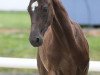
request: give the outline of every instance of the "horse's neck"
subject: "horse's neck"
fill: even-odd
[[[84,61],[85,58],[83,57],[85,57],[84,54],[84,53],[81,49],[81,47],[79,47],[79,43],[77,43],[76,39],[74,33],[73,35],[74,30],[72,30],[70,23],[68,26],[67,23],[63,21],[63,19],[59,21],[63,24],[59,24],[59,22],[57,22],[54,18],[54,22],[55,21],[51,27],[52,29],[53,36],[53,40],[54,40],[56,41],[53,41],[57,43],[54,45],[58,45],[55,47],[57,47],[63,50],[62,52],[70,53],[73,57],[73,61],[74,60],[76,64],[81,64],[79,61],[85,62]],[[77,60],[78,59],[80,60]]]
[[[68,49],[69,48],[69,44],[74,43],[75,45],[74,40],[75,41],[73,33],[72,29],[70,25],[67,27],[66,26],[67,24],[62,21],[64,23],[60,24],[60,23],[55,20],[57,19],[52,20],[54,21],[52,27],[51,25],[53,36],[53,38],[58,45],[59,46],[64,47],[62,48]],[[73,39],[74,41],[72,41]],[[70,28],[69,29],[69,27],[70,27]]]
[[[71,20],[69,19],[68,13],[66,11],[63,7],[60,2],[56,0],[53,0],[53,7],[55,12],[55,16],[53,20],[53,24],[52,27],[56,34],[58,35],[59,38],[61,38],[62,36],[65,36],[68,40],[69,38],[74,38],[73,34],[72,27],[71,27]],[[65,35],[67,35],[65,36]],[[66,36],[67,36],[67,37]]]
[[[55,16],[53,20],[53,24],[52,27],[53,31],[56,35],[56,37],[55,35],[56,39],[60,40],[59,39],[62,40],[63,43],[65,40],[70,40],[71,38],[74,39],[74,37],[72,29],[71,20],[69,18],[67,13],[63,7],[60,3],[54,3],[56,2],[52,3],[55,5],[53,5],[55,12]],[[61,39],[61,38],[62,38],[63,39]],[[64,39],[65,38],[67,39]]]
[[[80,61],[84,61],[80,59],[84,59],[84,54],[82,50],[81,51],[81,47],[77,47],[79,46],[79,42],[78,44],[75,37],[75,34],[73,33],[75,29],[74,28],[72,25],[72,23],[68,16],[67,12],[65,10],[62,5],[58,2],[59,3],[56,2],[55,1],[53,6],[55,11],[55,15],[56,15],[53,20],[52,30],[54,35],[53,35],[55,39],[55,40],[59,41],[60,44],[61,42],[60,46],[61,44],[65,46],[66,50],[68,46],[69,48],[69,49],[72,54],[74,59],[77,60],[78,56],[80,60]],[[84,37],[82,34],[83,38],[81,36],[81,39],[84,39]],[[87,42],[81,42],[85,44]],[[75,63],[80,63],[78,61]],[[52,0],[54,1],[56,0]]]

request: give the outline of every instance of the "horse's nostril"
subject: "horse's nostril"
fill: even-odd
[[[36,38],[36,43],[37,43],[41,40],[39,38]]]
[[[40,47],[38,46],[42,45],[43,42],[42,37],[33,37],[35,38],[30,37],[30,43],[35,47]]]

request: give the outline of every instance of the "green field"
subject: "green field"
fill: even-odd
[[[93,60],[100,61],[100,51],[99,53],[100,49],[100,37],[88,36],[87,39],[89,44],[90,50],[89,49],[90,53],[90,57],[92,61]]]
[[[11,28],[24,29],[30,28],[30,21],[29,16],[27,12],[0,12],[0,28]]]
[[[29,16],[27,12],[0,12],[0,57],[19,57],[32,58],[36,58],[37,51],[35,47],[34,49],[30,44],[28,39],[29,37],[30,21]],[[90,49],[90,59],[93,60],[100,60],[100,37],[91,36],[87,36],[87,39],[89,43]],[[11,29],[15,29],[14,33],[13,31],[9,31],[11,30],[13,30]]]
[[[10,57],[21,57],[32,58],[36,57],[36,50],[37,52],[36,48],[33,48],[30,44],[28,39],[29,33],[30,23],[29,19],[30,20],[27,12],[0,12],[0,56],[7,57],[5,56]],[[12,29],[15,30],[15,31],[11,31]],[[17,29],[18,32],[16,32]]]

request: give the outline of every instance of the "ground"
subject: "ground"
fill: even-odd
[[[100,36],[100,28],[95,28],[97,29],[93,28],[84,28],[83,31],[86,36],[95,36],[96,37]]]

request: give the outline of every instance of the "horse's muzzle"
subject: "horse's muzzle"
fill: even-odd
[[[42,37],[38,36],[36,37],[30,37],[29,40],[32,46],[37,47],[41,46],[43,42],[43,41]]]

